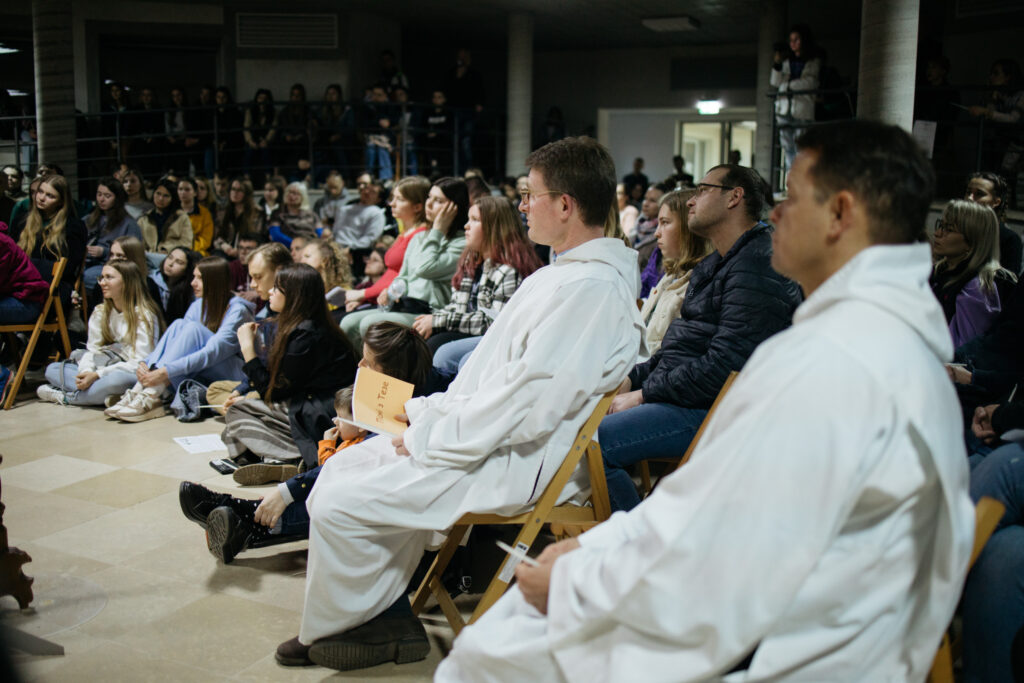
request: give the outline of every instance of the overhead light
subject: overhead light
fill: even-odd
[[[22,97],[29,96],[27,92],[14,89],[7,89],[8,95],[12,97]]]
[[[8,54],[20,52],[20,49],[7,47],[0,43],[0,55],[4,54]]]
[[[697,104],[698,113],[702,115],[715,115],[720,113],[722,106],[722,102],[719,100],[700,100]]]
[[[642,20],[642,25],[653,31],[660,32],[673,32],[692,31],[700,28],[700,22],[692,17],[686,16],[675,17],[653,18]]]

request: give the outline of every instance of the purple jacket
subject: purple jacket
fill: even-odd
[[[20,247],[6,233],[6,225],[0,222],[0,272],[0,297],[13,297],[21,301],[27,302],[42,303],[45,299],[49,290],[49,285],[40,275],[36,267]]]
[[[1000,313],[1002,308],[998,290],[994,288],[991,292],[986,292],[982,286],[979,278],[975,277],[968,282],[957,295],[955,312],[949,326],[954,348],[958,348],[963,344],[986,333],[990,329]]]
[[[641,287],[640,298],[647,298],[651,291],[658,283],[664,274],[662,271],[662,255],[659,248],[655,247],[641,275]]]

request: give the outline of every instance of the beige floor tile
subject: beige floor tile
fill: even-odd
[[[116,640],[130,648],[142,650],[156,656],[169,652],[182,653],[191,665],[227,676],[233,676],[268,654],[272,654],[279,643],[292,637],[298,632],[299,618],[296,613],[231,596],[216,594],[187,605],[168,616],[118,636]]]
[[[53,493],[102,505],[118,508],[129,507],[175,490],[178,485],[178,480],[167,477],[126,469],[119,469],[84,481],[54,490]]]
[[[29,683],[33,681],[47,681],[52,680],[51,675],[54,671],[74,661],[76,667],[80,665],[82,656],[98,648],[111,645],[109,641],[76,631],[66,631],[48,639],[64,648],[64,656],[33,656],[19,653],[15,653],[12,657],[15,666],[23,679],[24,683]],[[84,668],[81,680],[91,679],[91,672]]]
[[[172,442],[170,449],[164,449],[135,464],[131,465],[130,469],[174,478],[179,481],[185,480],[202,482],[207,480],[230,479],[212,469],[209,465],[209,461],[224,454],[188,454],[179,446]]]
[[[10,535],[9,540],[10,545],[27,552],[32,559],[30,563],[23,565],[23,572],[30,577],[44,573],[64,573],[80,577],[87,577],[98,571],[108,569],[113,565],[103,562],[71,554],[55,549],[37,545],[33,542]],[[4,491],[5,497],[7,492],[5,487]]]
[[[3,501],[7,507],[4,514],[4,523],[12,539],[34,540],[60,531],[113,512],[116,508],[71,498],[51,492],[31,491],[9,483],[6,471],[1,473],[3,486]]]
[[[84,681],[102,681],[106,683],[140,683],[150,681],[201,681],[216,680],[216,673],[193,666],[193,662],[187,654],[168,650],[159,653],[127,648],[120,643],[103,642],[102,644],[72,657],[65,657],[63,662],[45,673],[44,680],[48,683],[80,683]]]
[[[50,491],[109,472],[114,471],[115,467],[65,455],[54,454],[34,461],[4,469],[2,473],[3,485],[15,486],[34,491]],[[73,451],[72,443],[65,443],[67,452]]]

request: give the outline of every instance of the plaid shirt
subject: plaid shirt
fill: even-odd
[[[512,296],[523,280],[512,266],[504,264],[495,265],[489,258],[483,264],[478,286],[474,294],[474,287],[478,281],[471,277],[463,277],[458,290],[454,290],[450,302],[443,308],[434,311],[432,317],[434,331],[455,331],[474,336],[483,335],[494,320],[488,313],[496,315]]]

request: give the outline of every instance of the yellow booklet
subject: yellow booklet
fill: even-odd
[[[352,406],[353,424],[374,433],[394,437],[403,433],[408,425],[394,417],[405,412],[404,404],[412,397],[414,385],[375,371],[369,368],[362,367],[357,370],[353,393]]]

